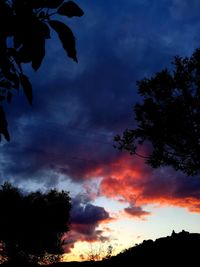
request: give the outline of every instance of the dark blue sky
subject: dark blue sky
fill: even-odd
[[[112,149],[112,138],[115,134],[120,133],[126,128],[131,126],[133,122],[133,114],[132,109],[133,105],[138,98],[137,94],[136,81],[150,75],[164,67],[169,67],[174,55],[189,55],[200,45],[200,23],[198,11],[200,7],[199,1],[169,0],[153,1],[131,0],[105,1],[101,0],[93,1],[77,1],[86,14],[82,18],[66,20],[76,34],[79,64],[74,63],[65,56],[60,44],[53,34],[53,40],[48,42],[45,62],[37,73],[33,73],[30,69],[26,67],[34,86],[34,103],[32,108],[28,105],[22,93],[16,97],[14,103],[8,109],[8,115],[12,140],[11,144],[5,144],[1,149],[4,163],[1,168],[1,179],[41,179],[50,170],[65,168],[65,159],[68,158],[71,172],[80,174],[79,165],[84,167],[86,162],[76,161],[72,157],[90,161],[109,160],[109,155],[113,155],[117,152]],[[51,183],[56,185],[57,180],[52,177]]]
[[[113,136],[134,124],[134,115],[132,109],[135,102],[139,100],[137,93],[136,81],[148,76],[165,67],[171,68],[170,63],[175,55],[190,56],[194,50],[200,46],[200,20],[199,16],[200,0],[94,0],[76,1],[86,14],[82,18],[66,19],[66,23],[72,28],[77,40],[78,64],[67,58],[56,35],[52,34],[52,38],[47,45],[46,57],[42,66],[36,74],[27,65],[25,68],[33,84],[34,90],[34,98],[33,107],[29,106],[22,92],[17,95],[12,104],[6,108],[10,127],[11,143],[2,142],[0,157],[0,181],[10,180],[17,184],[30,189],[41,188],[50,188],[66,183],[73,196],[76,186],[80,189],[85,180],[90,180],[94,176],[94,171],[103,166],[105,170],[109,169],[112,163],[122,157],[120,153],[113,148]],[[198,200],[200,196],[200,182],[193,179],[187,193],[187,179],[178,180],[179,174],[175,175],[170,173],[170,183],[176,188],[173,192],[189,196],[194,195]],[[103,214],[103,219],[109,217],[105,210],[98,207],[98,212]],[[94,206],[88,206],[85,212],[94,211]],[[154,183],[160,179],[156,173]],[[133,208],[140,211],[140,207]]]

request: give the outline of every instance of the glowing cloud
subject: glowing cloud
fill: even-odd
[[[200,212],[200,180],[196,177],[187,177],[180,173],[168,168],[153,169],[146,165],[141,159],[127,155],[122,154],[122,155],[111,162],[101,164],[95,169],[89,169],[85,175],[86,179],[90,175],[98,176],[102,178],[99,188],[99,195],[103,195],[109,198],[115,199],[129,203],[130,207],[124,209],[125,213],[133,216],[140,217],[150,215],[149,213],[143,210],[141,206],[149,204],[169,205],[186,208],[192,212]]]

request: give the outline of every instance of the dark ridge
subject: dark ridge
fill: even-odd
[[[188,266],[190,267],[195,266],[199,266],[200,240],[200,233],[190,233],[183,230],[182,232],[178,233],[172,232],[171,236],[164,237],[156,239],[155,241],[151,240],[145,240],[140,244],[125,250],[117,255],[112,257],[111,259],[97,262],[66,262],[58,263],[50,265],[50,267],[87,267],[93,266],[97,267],[112,266],[124,266],[122,267],[131,266],[151,266],[149,267],[158,266]],[[8,266],[7,264],[3,264],[4,266]],[[31,267],[38,266],[35,265]]]
[[[169,236],[157,239],[155,241],[151,240],[146,240],[142,243],[126,250],[111,259],[111,260],[115,266],[115,263],[124,264],[128,264],[132,263],[137,264],[147,264],[150,266],[174,266],[173,264],[175,261],[178,265],[176,266],[181,266],[182,263],[185,266],[196,266],[196,264],[199,260],[200,236],[200,234],[196,233],[190,233],[183,230],[182,232],[176,233],[173,231],[171,236]],[[193,262],[195,265],[192,265]]]
[[[174,266],[175,263],[177,267],[182,266],[199,266],[200,240],[200,233],[190,233],[183,230],[182,232],[178,233],[172,232],[171,236],[164,237],[156,239],[155,241],[151,240],[145,240],[140,244],[125,250],[117,255],[108,260],[97,262],[76,262],[62,263],[54,264],[53,267],[72,267],[79,266],[83,267],[90,266],[125,266],[151,266],[149,267],[158,266]]]

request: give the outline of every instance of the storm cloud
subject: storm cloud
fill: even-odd
[[[89,198],[85,195],[77,195],[72,202],[72,207],[70,219],[70,231],[63,236],[63,246],[65,253],[69,253],[74,246],[75,242],[82,241],[92,242],[99,241],[104,242],[110,239],[104,235],[103,231],[98,229],[99,225],[108,221],[112,220],[108,212],[102,207],[91,204]]]
[[[18,186],[28,182],[31,191],[33,184],[41,185],[47,189],[59,186],[65,182],[69,181],[81,187],[97,179],[99,183],[96,195],[123,201],[128,205],[123,214],[135,218],[146,218],[152,214],[145,210],[145,205],[156,203],[187,208],[191,212],[200,212],[200,177],[187,177],[168,168],[153,170],[141,160],[122,153],[113,148],[113,137],[134,125],[133,105],[140,99],[137,93],[136,81],[152,75],[161,69],[167,67],[172,68],[170,63],[175,55],[190,56],[195,48],[200,47],[200,23],[199,18],[200,2],[196,0],[165,0],[161,1],[153,0],[109,0],[84,1],[76,0],[85,13],[82,19],[67,21],[76,35],[79,64],[74,63],[67,58],[58,42],[57,37],[53,35],[51,40],[48,44],[45,61],[40,70],[35,74],[26,65],[25,70],[29,75],[34,87],[34,99],[32,108],[28,105],[24,96],[21,91],[16,95],[12,104],[6,107],[11,137],[11,143],[1,142],[0,147],[0,181],[10,180]],[[106,238],[98,226],[111,219],[105,208],[94,205],[91,199],[84,200],[78,196],[73,198],[73,206],[71,216],[71,231],[64,237],[65,251],[69,252],[78,240],[94,241]],[[72,185],[68,190],[73,193],[74,189]]]

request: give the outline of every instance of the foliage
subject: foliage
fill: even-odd
[[[101,259],[106,260],[112,259],[111,258],[113,254],[113,246],[111,245],[109,245],[106,250],[105,256]]]
[[[4,245],[4,249],[0,252],[8,257],[8,259],[16,262],[22,259],[42,261],[46,261],[48,254],[51,259],[62,253],[61,235],[68,230],[68,225],[69,213],[71,205],[70,199],[68,193],[64,191],[60,192],[53,190],[46,193],[35,192],[24,195],[19,189],[14,187],[10,183],[6,183],[0,187],[0,208],[1,212],[0,229],[0,240]]]
[[[28,77],[24,74],[23,67],[24,63],[29,63],[36,72],[38,70],[45,56],[45,45],[47,40],[51,38],[51,29],[57,33],[62,45],[68,56],[77,62],[77,59],[75,43],[75,38],[70,28],[64,23],[57,19],[64,17],[72,18],[73,17],[81,17],[83,13],[79,6],[72,1],[63,2],[65,0],[0,0],[0,137],[1,133],[8,142],[10,138],[7,127],[7,123],[4,111],[2,106],[5,102],[10,103],[15,92],[22,88],[29,103],[32,104],[33,99],[32,92],[32,86]]]
[[[87,261],[91,261],[91,262],[103,260],[108,260],[112,257],[113,251],[113,246],[111,245],[106,246],[108,247],[103,246],[103,244],[99,244],[99,245],[91,243],[90,244],[89,249],[90,250],[86,251]]]
[[[134,108],[136,119],[136,128],[125,130],[122,136],[116,136],[115,141],[117,142],[117,146],[120,150],[124,149],[133,154],[138,154],[138,149],[145,143],[151,144],[151,149],[148,149],[148,154],[146,157],[148,164],[155,168],[162,166],[172,166],[174,169],[182,171],[188,175],[194,175],[200,172],[200,49],[197,49],[190,58],[175,57],[173,62],[174,68],[173,72],[166,69],[156,73],[151,79],[145,78],[137,83],[139,93],[142,98],[142,103],[137,103]]]

